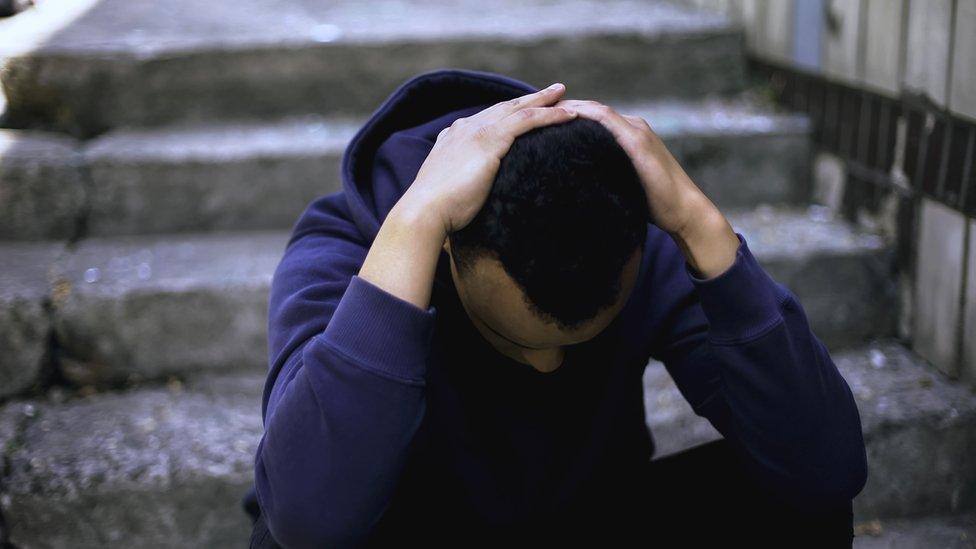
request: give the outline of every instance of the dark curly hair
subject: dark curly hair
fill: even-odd
[[[471,223],[450,235],[451,250],[459,274],[463,276],[480,256],[494,257],[523,290],[531,311],[566,330],[574,330],[618,300],[623,265],[638,248],[643,249],[649,216],[645,195],[633,164],[611,133],[599,122],[579,117],[567,122],[536,128],[517,137],[501,162],[489,196]]]

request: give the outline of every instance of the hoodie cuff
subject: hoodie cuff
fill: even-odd
[[[425,310],[381,288],[357,275],[353,275],[347,288],[324,331],[320,336],[325,342],[365,368],[414,381],[421,381],[426,371],[427,361],[438,309],[432,305]]]
[[[778,305],[780,292],[777,284],[764,270],[753,255],[741,233],[736,233],[739,243],[734,262],[726,271],[712,278],[704,279],[686,262],[686,270],[698,292],[701,306],[709,324],[709,339],[716,343],[729,343],[745,341],[757,337],[782,320],[782,316]]]

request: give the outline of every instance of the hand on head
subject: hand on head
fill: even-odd
[[[401,199],[438,216],[441,220],[446,234],[456,231],[470,222],[480,209],[488,195],[500,163],[516,137],[536,127],[568,121],[577,115],[569,108],[552,106],[564,93],[565,87],[558,84],[545,89],[498,103],[471,116],[458,119],[439,133],[434,146],[419,170],[415,180]]]
[[[573,109],[582,117],[598,121],[610,131],[631,159],[642,181],[651,215],[655,224],[670,233],[681,233],[689,224],[694,222],[694,216],[707,201],[703,192],[695,185],[647,121],[637,116],[621,114],[609,106],[595,101],[567,99],[557,102],[555,106]]]

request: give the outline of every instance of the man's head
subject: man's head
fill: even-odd
[[[633,164],[610,132],[596,121],[579,118],[568,122],[541,127],[518,136],[504,157],[487,200],[472,222],[449,236],[445,246],[452,258],[452,274],[460,298],[477,326],[495,346],[517,353],[550,350],[591,339],[606,327],[625,304],[635,283],[649,218],[645,195]]]

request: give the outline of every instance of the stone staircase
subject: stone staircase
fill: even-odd
[[[254,450],[261,433],[260,400],[266,366],[266,293],[293,223],[311,199],[339,189],[338,166],[345,144],[368,114],[401,82],[422,71],[451,66],[501,72],[540,86],[562,80],[571,96],[597,99],[649,120],[699,185],[723,208],[770,273],[794,291],[857,397],[865,431],[871,477],[855,504],[862,546],[885,547],[938,532],[948,540],[975,535],[976,464],[965,452],[976,445],[976,399],[892,339],[898,307],[893,251],[885,239],[844,223],[812,201],[810,125],[804,117],[777,111],[746,76],[741,29],[720,18],[653,0],[496,1],[488,13],[474,0],[350,2],[252,0],[233,4],[129,0],[51,0],[0,23],[0,75],[7,102],[0,139],[0,504],[14,542],[22,547],[242,546],[251,529],[239,501],[251,481]],[[651,363],[645,375],[647,419],[662,456],[719,436],[705,419],[695,416],[659,363]]]

